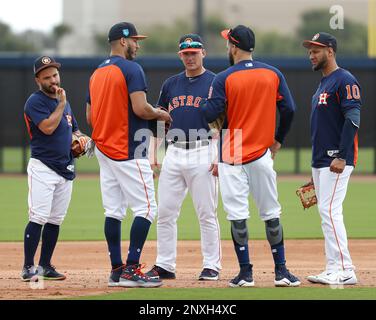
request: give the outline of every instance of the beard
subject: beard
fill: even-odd
[[[231,52],[229,52],[228,57],[230,65],[231,66],[235,65],[234,64],[234,58]]]
[[[56,87],[60,87],[60,83],[57,83],[55,84],[47,86],[49,85],[41,85],[42,89],[42,91],[43,91],[49,94],[55,94],[56,92],[55,86]]]
[[[135,56],[135,55],[132,51],[131,47],[128,47],[126,52],[126,56],[127,60],[133,60]]]
[[[327,64],[327,60],[325,59],[324,59],[321,61],[316,65],[312,66],[312,70],[315,71],[321,70],[321,69],[325,68]]]

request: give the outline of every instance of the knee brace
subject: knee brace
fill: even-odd
[[[277,245],[279,244],[283,244],[283,231],[282,226],[279,221],[279,218],[275,218],[270,220],[265,221],[266,235],[269,242],[271,246]]]
[[[241,246],[244,246],[248,244],[248,231],[246,221],[245,219],[241,220],[231,220],[231,232],[233,241],[237,244]]]

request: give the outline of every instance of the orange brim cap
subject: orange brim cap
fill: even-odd
[[[130,36],[130,38],[133,38],[138,40],[142,40],[147,38],[149,36],[142,35],[138,35],[136,36]]]
[[[221,35],[224,39],[228,40],[228,34],[230,29],[226,29],[222,31],[221,30]]]
[[[306,48],[308,48],[313,45],[319,46],[322,47],[327,47],[327,45],[323,44],[322,43],[310,40],[305,40],[302,45]]]
[[[178,54],[185,52],[199,52],[204,48],[185,48],[187,49],[183,49],[177,52],[180,53]]]

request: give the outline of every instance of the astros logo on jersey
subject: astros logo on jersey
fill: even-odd
[[[327,105],[327,101],[326,101],[329,96],[329,94],[325,92],[323,93],[321,93],[319,97],[319,101],[318,104],[320,105],[322,104]]]
[[[198,96],[196,97],[192,96],[194,95],[187,95],[189,96],[183,95],[180,96],[172,98],[171,102],[169,104],[168,108],[169,112],[177,108],[185,106],[189,107],[193,107],[198,108],[202,99],[203,98]]]

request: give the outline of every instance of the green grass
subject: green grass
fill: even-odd
[[[7,147],[3,149],[3,172],[22,172],[23,154],[23,150],[20,148],[15,148]],[[279,173],[294,173],[295,167],[295,149],[284,149],[282,148],[278,154],[275,164],[275,170]],[[374,159],[375,155],[374,149],[370,148],[362,148],[359,152],[359,158],[355,173],[374,173]],[[86,157],[81,157],[76,163],[78,173],[99,172],[98,164],[96,158],[89,159]],[[306,148],[299,151],[300,167],[300,173],[311,173],[311,149]],[[31,152],[27,148],[26,152],[27,160]],[[161,161],[163,155],[158,157]]]
[[[307,288],[192,288],[188,289],[180,288],[162,288],[153,289],[130,289],[106,295],[90,296],[78,298],[80,300],[141,300],[155,300],[247,300],[338,300],[376,300],[376,288],[355,288],[333,289],[329,287]]]
[[[60,240],[104,240],[103,226],[104,218],[100,192],[99,178],[93,177],[78,177],[74,182],[72,199],[67,216],[61,229]],[[0,241],[22,241],[24,228],[28,221],[27,208],[27,176],[13,177],[0,177]],[[349,238],[376,238],[376,203],[372,200],[376,193],[376,185],[373,181],[363,182],[350,180],[348,191],[344,205],[344,216]],[[320,220],[316,206],[304,211],[295,193],[296,188],[303,183],[302,179],[294,181],[278,181],[279,198],[283,209],[281,220],[284,227],[284,234],[287,239],[300,238],[322,238]],[[188,196],[184,201],[180,217],[178,221],[178,237],[183,240],[190,239],[196,240],[200,238],[198,221],[191,198]],[[260,219],[252,199],[250,198],[250,207],[251,217],[248,222],[251,239],[265,239],[264,224]],[[222,239],[231,239],[229,227],[221,201],[219,201],[218,215],[221,228]],[[130,211],[123,224],[123,239],[128,239],[132,216]],[[152,224],[148,239],[156,239],[156,223]]]
[[[259,300],[376,300],[376,288],[358,288],[332,289],[328,287],[300,288],[164,288],[156,289],[126,289],[122,291],[104,295],[82,297],[74,299],[93,300],[156,300]],[[104,218],[98,177],[92,177],[78,176],[74,183],[72,201],[65,221],[61,229],[60,240],[104,240],[103,226]],[[27,208],[27,176],[9,177],[0,176],[0,241],[22,241],[24,229],[28,221]],[[376,185],[373,181],[363,182],[350,180],[347,196],[344,205],[345,221],[349,238],[376,238],[376,205],[373,198],[376,193]],[[284,228],[285,238],[322,238],[319,216],[315,207],[303,212],[300,202],[295,194],[295,189],[304,182],[299,179],[292,181],[283,181],[278,181],[279,196],[283,209],[283,213],[281,218]],[[181,216],[178,222],[178,239],[199,239],[199,228],[196,215],[193,209],[192,201],[188,195],[183,205]],[[259,218],[253,202],[250,198],[250,204],[251,217],[248,222],[251,239],[265,239],[264,223]],[[222,239],[230,239],[229,224],[225,217],[222,205],[220,200],[218,212],[222,235]],[[131,222],[131,215],[129,211],[128,216],[123,224],[123,239],[128,239]],[[148,239],[156,239],[156,223],[151,228]]]

